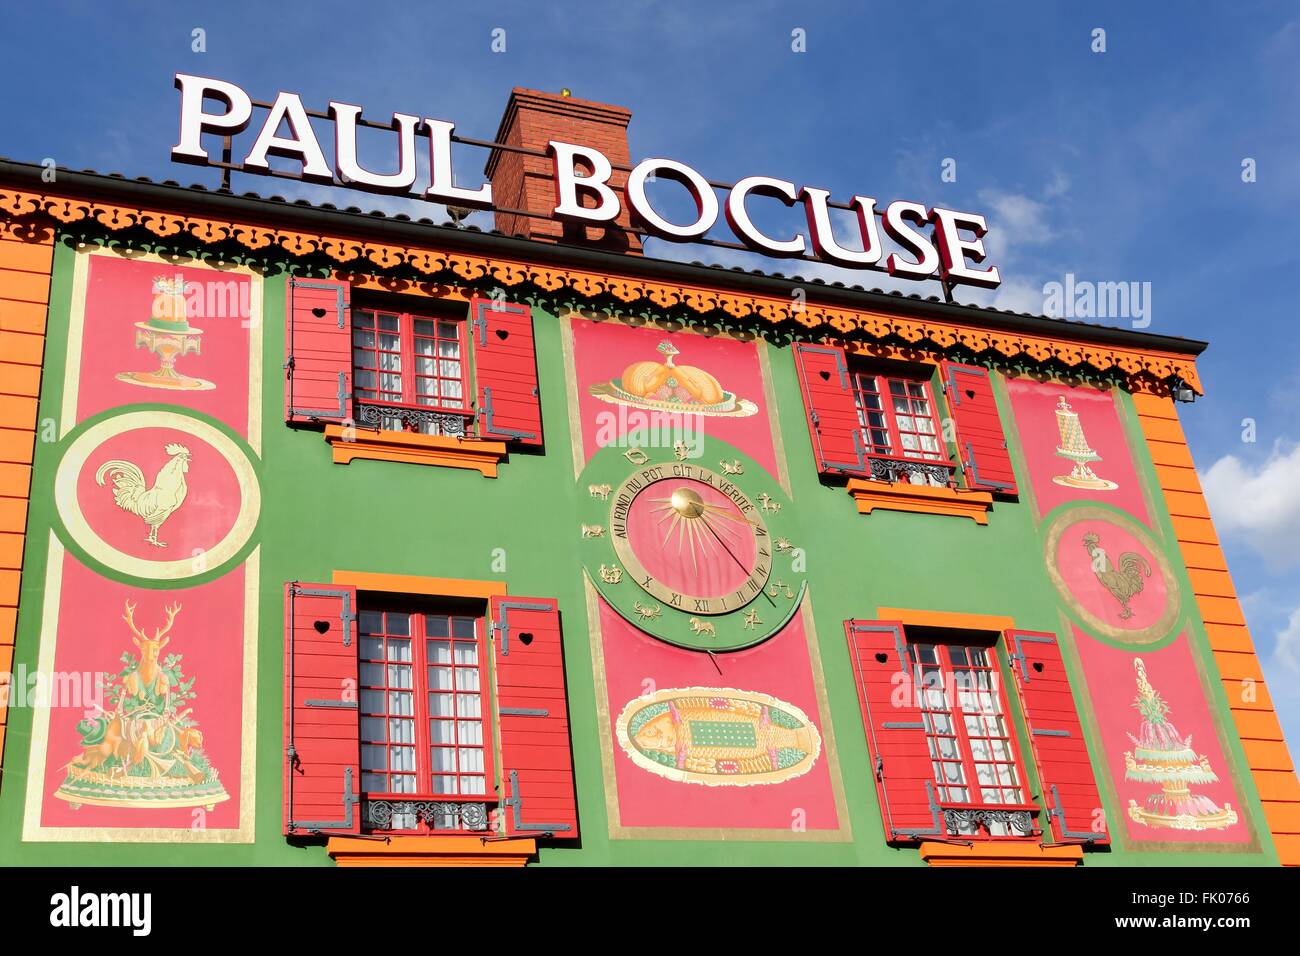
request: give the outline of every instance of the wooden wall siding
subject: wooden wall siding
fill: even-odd
[[[37,432],[37,409],[44,347],[53,250],[52,230],[39,230],[41,239],[23,238],[12,224],[0,219],[0,676],[0,683],[7,682],[12,669],[34,445]],[[0,693],[0,758],[3,752],[7,720],[8,688]]]
[[[1300,866],[1300,786],[1213,524],[1172,399],[1137,393],[1133,399],[1167,504],[1239,736],[1257,785],[1279,857],[1284,865]],[[1254,680],[1254,700],[1245,699],[1246,680]]]

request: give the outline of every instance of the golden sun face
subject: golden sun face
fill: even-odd
[[[699,558],[725,553],[748,575],[754,569],[745,567],[734,554],[742,535],[753,535],[753,525],[728,507],[706,502],[696,490],[683,486],[672,491],[668,497],[650,499],[657,506],[652,510],[659,515],[658,525],[666,530],[662,543],[665,547],[676,537],[678,555],[685,549],[689,552],[693,565],[698,570]]]

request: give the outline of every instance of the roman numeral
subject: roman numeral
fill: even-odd
[[[681,607],[682,603],[682,595],[675,593],[673,593],[669,603],[673,606],[677,607]]]
[[[695,609],[698,612],[708,612],[710,604],[709,600],[694,599]]]

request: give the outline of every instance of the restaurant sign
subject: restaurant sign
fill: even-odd
[[[965,285],[994,288],[1002,281],[997,267],[976,268],[986,257],[983,239],[988,229],[982,215],[900,199],[877,211],[875,198],[855,194],[848,203],[833,203],[826,189],[762,175],[746,177],[719,192],[703,175],[685,163],[663,158],[647,158],[633,166],[621,191],[610,183],[615,170],[607,156],[592,146],[555,140],[547,142],[555,199],[551,216],[571,223],[596,226],[616,223],[625,203],[637,230],[675,242],[703,242],[721,215],[742,246],[762,255],[811,259],[846,268],[886,271],[893,276],[917,280],[941,278],[948,286]],[[395,172],[374,172],[358,159],[358,127],[364,125],[361,106],[331,101],[324,118],[334,127],[334,159],[331,165],[299,95],[280,91],[266,110],[254,140],[244,155],[214,162],[203,142],[204,133],[233,137],[251,128],[256,103],[243,89],[231,82],[178,73],[174,82],[181,95],[179,140],[170,152],[174,161],[203,165],[224,165],[241,172],[274,176],[269,157],[278,156],[299,164],[303,180],[478,209],[495,209],[491,182],[474,188],[460,187],[453,173],[454,122],[395,112],[386,128],[397,134]],[[808,232],[773,238],[755,223],[748,206],[751,197],[773,199],[788,207],[803,205]],[[652,204],[646,185],[653,180],[667,180],[683,186],[695,204],[695,215],[688,223],[670,220]],[[428,175],[417,189],[417,147],[428,150]],[[835,219],[849,222],[857,242],[838,240],[833,232]],[[894,246],[887,251],[881,232]]]

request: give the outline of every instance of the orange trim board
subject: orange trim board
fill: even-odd
[[[877,620],[902,622],[905,626],[932,627],[959,630],[975,630],[1001,633],[1016,626],[1013,618],[1005,616],[883,607],[877,607]]]
[[[860,513],[869,514],[876,509],[965,517],[969,517],[978,524],[988,525],[987,512],[992,508],[992,495],[987,492],[912,484],[907,482],[886,482],[854,478],[847,482],[846,489],[853,498]]]
[[[339,570],[333,572],[332,583],[353,586],[359,590],[428,595],[443,597],[485,599],[508,594],[506,582],[457,579]]]
[[[324,434],[325,440],[332,447],[334,463],[348,464],[357,459],[384,460],[477,470],[485,477],[497,478],[497,466],[507,453],[506,444],[498,441],[436,436],[394,431],[374,431],[327,424]]]
[[[11,224],[0,217],[0,394],[0,483],[0,581],[0,673],[10,673],[16,633],[17,607],[21,591],[21,569],[30,496],[31,467],[36,431],[36,408],[43,359],[53,250],[53,233],[34,239],[23,237]],[[3,754],[9,694],[0,692],[0,759]]]
[[[339,867],[391,867],[395,866],[448,867],[476,866],[523,867],[537,852],[535,839],[491,840],[473,836],[398,836],[381,839],[354,837],[330,837],[326,851]]]
[[[1079,845],[1050,845],[1023,843],[1007,840],[966,844],[939,842],[922,842],[919,849],[922,860],[933,867],[1042,867],[1075,867],[1083,864],[1083,851]]]
[[[1140,425],[1156,466],[1157,477],[1170,513],[1184,562],[1188,566],[1194,594],[1225,690],[1234,723],[1263,804],[1264,813],[1282,865],[1300,866],[1300,783],[1265,685],[1261,667],[1248,631],[1205,501],[1174,403],[1170,398],[1144,394],[1132,395]]]

